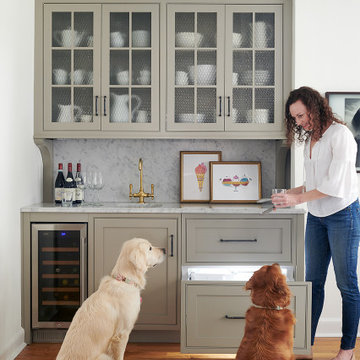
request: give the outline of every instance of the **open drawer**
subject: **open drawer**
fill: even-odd
[[[181,351],[185,353],[236,353],[240,344],[244,331],[246,310],[251,306],[250,292],[244,289],[245,281],[191,281],[183,280],[181,288]],[[311,283],[305,282],[288,282],[294,298],[289,307],[293,312],[297,320],[294,331],[294,354],[299,355],[307,355],[311,354],[310,336],[311,314]]]

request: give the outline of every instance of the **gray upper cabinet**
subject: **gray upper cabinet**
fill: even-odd
[[[67,3],[57,3],[53,0],[36,0],[35,43],[35,99],[34,138],[183,138],[284,139],[283,118],[284,99],[290,90],[291,72],[292,0],[261,0],[250,3],[245,0],[218,0],[210,4],[205,0],[194,3],[189,0],[150,0],[133,2],[84,0],[79,4],[71,0]]]

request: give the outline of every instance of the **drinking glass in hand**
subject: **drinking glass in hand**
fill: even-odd
[[[286,193],[286,189],[272,189],[272,195],[281,194]],[[276,207],[280,205],[279,203],[274,203],[273,201],[274,207]]]

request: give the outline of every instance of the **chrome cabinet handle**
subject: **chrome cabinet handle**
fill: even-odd
[[[233,316],[225,315],[225,318],[228,319],[232,320],[235,319],[245,319],[245,317],[243,316]]]
[[[219,239],[220,242],[257,242],[257,241],[256,237],[255,239]]]
[[[98,116],[99,115],[98,110],[98,104],[99,96],[95,96],[95,116]]]
[[[173,251],[174,241],[174,236],[172,233],[170,236],[171,243],[170,241],[170,257],[173,257],[174,255]]]
[[[104,110],[104,114],[102,115],[107,116],[106,109],[106,104],[107,96],[104,96],[104,104],[103,102]]]
[[[219,115],[217,116],[222,116],[222,96],[219,96]]]
[[[230,96],[227,97],[228,101],[228,112],[227,116],[230,117],[231,116],[230,113]]]

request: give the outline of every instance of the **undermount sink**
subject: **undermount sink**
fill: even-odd
[[[162,207],[162,203],[118,203],[117,206],[125,208],[151,208]]]

